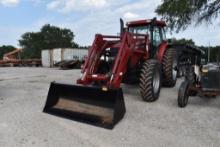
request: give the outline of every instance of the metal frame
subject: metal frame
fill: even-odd
[[[188,93],[190,91],[195,91],[203,95],[208,95],[213,96],[216,95],[214,96],[220,95],[220,90],[211,90],[203,89],[199,86],[197,86],[194,84],[190,84],[188,89]]]

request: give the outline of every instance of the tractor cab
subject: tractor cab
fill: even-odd
[[[162,42],[166,40],[165,30],[164,28],[166,25],[164,21],[159,21],[155,18],[153,19],[143,20],[128,22],[127,25],[127,30],[132,33],[134,34],[149,35],[151,41],[150,41],[152,46],[157,48]]]

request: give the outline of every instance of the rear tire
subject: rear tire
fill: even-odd
[[[187,81],[183,81],[181,84],[180,89],[179,87],[178,98],[178,106],[182,108],[183,108],[184,106],[185,108],[188,103],[188,99],[189,97],[188,92],[189,82]]]
[[[152,102],[157,100],[159,96],[161,84],[161,82],[160,67],[157,61],[155,60],[149,60],[145,61],[142,67],[141,73],[140,76],[140,81],[139,83],[141,96],[144,101],[148,102]]]
[[[177,79],[177,69],[178,63],[176,51],[174,48],[169,48],[165,51],[162,62],[163,79],[163,85],[169,87],[174,87],[176,83]]]

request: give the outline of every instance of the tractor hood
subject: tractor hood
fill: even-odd
[[[204,72],[214,71],[219,72],[220,75],[220,66],[218,64],[212,63],[208,63],[207,65],[203,65],[202,70]]]
[[[209,64],[203,66],[202,69],[202,75],[201,80],[202,90],[205,91],[220,91],[220,66],[219,68],[218,64],[213,63],[209,63]]]

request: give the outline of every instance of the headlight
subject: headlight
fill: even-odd
[[[207,68],[203,68],[202,71],[204,73],[208,73],[208,69]]]

